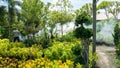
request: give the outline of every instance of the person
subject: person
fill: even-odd
[[[20,33],[18,30],[13,30],[13,41],[15,42],[19,42],[20,41],[19,37]]]

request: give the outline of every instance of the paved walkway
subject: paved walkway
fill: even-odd
[[[96,51],[99,59],[97,61],[97,65],[101,68],[116,68],[113,62],[113,60],[115,57],[115,47],[113,46],[107,46],[101,45],[103,46],[99,45],[101,46],[97,46]]]

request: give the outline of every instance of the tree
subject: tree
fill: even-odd
[[[86,4],[81,7],[83,8],[78,9],[79,12],[77,13],[86,12],[87,12],[89,16],[90,14],[92,17],[92,12],[93,8],[92,7],[92,3],[86,3]],[[79,14],[78,13],[78,15],[79,15]]]
[[[113,6],[112,7],[111,9],[110,7],[109,13],[112,13],[115,19],[118,19],[118,15],[120,11],[120,2],[118,1],[112,1]]]
[[[1,38],[8,38],[9,34],[8,36],[9,33],[8,32],[8,26],[7,15],[7,11],[5,6],[0,6],[0,30]]]
[[[63,25],[68,22],[72,21],[73,17],[73,15],[71,11],[73,11],[71,9],[72,7],[71,2],[68,0],[58,0],[57,4],[56,2],[56,7],[60,9],[60,10],[57,11],[59,12],[58,19],[58,23],[60,23],[61,27],[61,33],[63,37]]]
[[[6,16],[7,18],[6,14],[7,16],[7,10],[5,9],[6,7],[4,6],[0,6],[0,26],[4,26],[7,25],[6,18],[7,20]]]
[[[50,31],[49,29],[51,39],[55,38],[54,37],[54,33],[53,35],[54,32],[54,28],[55,29],[57,22],[58,24],[58,18],[57,20],[58,14],[58,12],[54,10],[55,11],[50,11],[49,14],[48,26],[50,27]]]
[[[83,12],[81,13],[77,16],[75,20],[75,24],[77,27],[75,31],[75,35],[77,38],[81,38],[83,40],[90,38],[92,35],[92,33],[89,33],[89,29],[86,30],[84,26],[83,25],[84,23],[87,24],[91,23],[92,21],[91,22],[92,18],[89,14],[88,16],[86,12]]]
[[[9,39],[12,40],[12,33],[11,33],[13,29],[13,26],[12,28],[13,24],[14,22],[15,24],[15,8],[16,10],[15,6],[20,4],[20,2],[16,0],[2,0],[8,2],[8,21],[9,33]]]
[[[40,24],[42,20],[42,19],[44,16],[43,12],[45,11],[43,11],[44,7],[44,3],[40,0],[28,0],[30,1],[26,0],[23,0],[22,7],[22,15],[24,19],[23,18],[24,22],[24,26],[28,28],[24,28],[27,35],[28,34],[34,34],[40,30],[41,28],[41,24]]]
[[[111,7],[112,5],[113,7],[113,3],[109,1],[102,1],[97,7],[98,11],[100,9],[104,9],[106,14],[106,17],[109,18],[109,11]]]
[[[92,4],[91,3],[88,3],[84,5],[80,9],[78,9],[75,11],[75,14],[76,14],[76,22],[74,23],[77,25],[81,24],[83,26],[83,23],[84,23],[85,25],[90,25],[92,23],[92,17],[91,17],[93,13],[92,11],[93,8],[92,8]],[[86,20],[85,24],[84,22],[79,22],[81,19],[89,19],[89,20]],[[83,21],[85,21],[83,20]],[[85,15],[84,15],[85,14]],[[78,21],[78,22],[77,22]]]
[[[92,19],[91,16],[88,15],[87,12],[84,11],[78,15],[75,20],[75,24],[77,27],[74,32],[75,37],[79,39],[81,39],[83,48],[83,53],[82,54],[84,58],[84,62],[88,65],[88,61],[89,49],[89,38],[93,35],[92,30],[92,29],[85,28],[83,25],[83,23],[88,23],[92,22],[91,19]]]
[[[120,11],[120,7],[119,9],[120,5],[120,2],[118,1],[104,1],[100,3],[97,8],[99,10],[100,9],[104,9],[106,14],[106,17],[109,18],[109,13],[110,13],[115,17],[113,18],[118,19],[118,15]]]
[[[26,33],[24,34],[28,36],[28,42],[29,40],[34,41],[35,39],[35,34],[41,30],[41,31],[43,34],[42,40],[43,39],[45,39],[41,41],[43,41],[43,45],[47,45],[48,39],[48,32],[47,34],[48,30],[47,27],[48,29],[48,23],[49,17],[48,13],[49,15],[49,8],[51,4],[51,3],[48,2],[47,4],[43,4],[45,3],[41,1],[43,0],[23,0],[22,7],[22,11],[21,11],[24,24],[24,31],[22,32]],[[34,36],[30,39],[29,37],[31,37],[28,35],[32,35]]]

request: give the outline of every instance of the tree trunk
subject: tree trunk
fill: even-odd
[[[115,14],[114,13],[114,17],[117,21],[118,18],[118,15],[117,10]]]
[[[53,28],[51,28],[50,33],[50,38],[53,39],[54,38],[53,33]]]
[[[109,18],[109,13],[108,13],[106,8],[105,9],[105,13],[108,20]]]
[[[89,44],[90,46],[89,41],[88,39],[82,39],[83,52],[83,56],[86,66],[89,67]]]
[[[61,23],[61,34],[63,37],[63,25]]]

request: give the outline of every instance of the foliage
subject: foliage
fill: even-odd
[[[120,68],[120,56],[116,56],[118,57],[114,58],[113,62],[115,63],[116,67],[116,68]]]
[[[113,36],[114,40],[114,44],[116,45],[116,51],[119,55],[120,47],[119,48],[120,41],[120,28],[118,24],[116,24],[114,28],[114,32]]]
[[[97,8],[98,10],[103,9],[105,10],[106,17],[109,18],[109,13],[113,14],[114,18],[117,19],[118,19],[118,15],[120,10],[119,5],[120,7],[120,2],[118,1],[102,1],[98,6]]]
[[[58,23],[60,23],[61,27],[61,33],[63,37],[63,25],[66,23],[68,23],[72,21],[74,16],[74,14],[72,14],[72,12],[71,7],[72,9],[71,1],[69,0],[58,0],[55,5],[57,6],[55,7],[61,9],[56,11],[60,12],[59,13],[58,17],[57,18]]]
[[[118,24],[116,24],[114,28],[114,32],[113,36],[114,38],[114,42],[116,46],[120,43],[120,37],[119,39],[120,35],[120,28]]]
[[[17,68],[18,63],[18,59],[6,57],[7,58],[0,57],[0,68],[4,67],[11,68]]]
[[[89,15],[92,16],[92,11],[93,7],[92,9],[92,3],[87,3],[84,5],[79,9],[78,9],[75,11],[76,15],[77,16],[83,12],[85,12]]]
[[[76,38],[86,39],[89,38],[93,35],[92,31],[93,30],[88,28],[86,29],[83,27],[79,27],[75,29],[74,34]]]
[[[0,6],[0,32],[1,38],[8,38],[8,33],[9,35],[8,30],[8,26],[7,15],[7,11],[5,6]]]
[[[84,60],[82,56],[82,52],[83,52],[82,46],[78,45],[74,46],[73,46],[71,50],[72,50],[72,53],[76,56],[74,60],[74,62],[75,64],[80,63],[81,64],[85,64]]]
[[[69,60],[65,60],[67,61],[63,63],[62,62],[61,60],[56,60],[50,61],[49,59],[45,58],[40,58],[42,59],[29,60],[19,65],[18,64],[18,68],[23,68],[24,67],[29,68],[27,67],[32,68],[44,68],[42,67],[49,68],[73,68],[73,62]]]
[[[64,62],[63,62],[60,60],[52,60],[52,61],[46,58],[42,58],[33,60],[22,61],[18,61],[20,60],[14,58],[10,58],[6,57],[7,58],[0,57],[0,67],[14,68],[24,68],[22,67],[31,68],[39,68],[43,67],[48,68],[73,68],[74,66],[74,65],[73,61],[67,60]],[[76,68],[82,68],[82,65],[78,64],[77,63]]]
[[[52,41],[48,36],[48,34],[46,34],[46,37],[43,33],[41,36],[37,36],[36,38],[36,42],[39,44],[41,44],[43,48],[47,48],[52,45]]]
[[[90,15],[88,15],[88,13],[84,11],[82,12],[77,16],[75,20],[75,24],[76,26],[80,26],[81,25],[82,27],[84,22],[87,26],[88,25],[92,23],[92,19]]]
[[[119,43],[116,48],[116,52],[119,57],[120,54],[120,43]]]
[[[23,66],[21,67],[25,66],[23,67],[27,66],[31,66],[29,67],[36,65],[34,66],[39,66],[44,65],[41,67],[47,66],[45,65],[49,63],[47,62],[50,62],[50,66],[60,66],[66,64],[69,68],[73,68],[73,66],[76,66],[76,68],[82,68],[82,65],[84,65],[84,62],[82,54],[83,49],[81,45],[81,42],[77,40],[73,42],[64,42],[66,41],[62,42],[63,43],[53,40],[53,45],[47,48],[43,49],[44,48],[40,45],[35,44],[30,47],[26,47],[26,45],[20,42],[16,42],[16,43],[11,42],[7,39],[3,39],[1,40],[0,41],[0,56],[4,57],[15,58],[16,63],[13,62],[13,66],[17,66],[16,65],[20,67]],[[1,63],[0,64],[6,63],[5,64],[7,65],[3,65],[6,67],[7,66],[9,67],[12,63],[11,59],[6,59],[8,60],[4,59],[6,60],[1,60],[0,62],[3,62]],[[90,54],[89,59],[90,60],[89,64],[91,65],[93,63],[93,59],[96,59],[96,56],[92,56],[92,50],[90,50]],[[69,64],[68,64],[68,61],[73,63]],[[44,58],[44,62],[43,60]],[[60,61],[60,65],[59,64]],[[30,60],[31,59],[33,60]]]
[[[1,26],[0,29],[1,34],[1,38],[8,38],[9,34],[9,33],[8,29],[9,31],[8,27]]]
[[[12,43],[8,41],[10,40],[6,39],[2,39],[4,40],[0,40],[0,56],[5,57],[10,57],[20,59],[24,59],[25,60],[30,58],[34,58],[32,59],[37,58],[38,58],[42,57],[42,53],[40,45],[39,47],[35,47],[33,46],[28,48],[24,46],[26,45],[22,43]]]
[[[90,38],[92,35],[92,29],[88,29],[84,28],[83,23],[87,24],[91,24],[92,20],[91,22],[92,19],[91,16],[87,14],[88,13],[84,11],[78,15],[75,20],[75,24],[77,27],[74,32],[75,37],[83,39]]]
[[[75,20],[75,24],[77,27],[74,32],[74,36],[77,38],[82,40],[82,44],[83,48],[84,48],[82,52],[82,57],[81,55],[77,55],[79,56],[77,57],[75,62],[78,62],[82,64],[88,64],[89,62],[88,63],[89,59],[88,60],[89,55],[88,57],[89,53],[88,49],[89,47],[89,42],[90,44],[89,39],[92,35],[93,37],[93,34],[92,29],[86,28],[85,29],[84,24],[88,24],[87,25],[92,23],[92,18],[87,12],[83,11],[78,15],[77,15]],[[80,62],[83,61],[82,63]],[[78,49],[78,51],[79,51],[79,50]]]
[[[23,0],[22,7],[22,14],[24,18],[24,24],[25,22],[24,26],[28,27],[26,29],[25,27],[25,32],[29,32],[26,34],[33,34],[39,31],[42,27],[41,25],[45,23],[46,21],[45,22],[46,18],[45,18],[48,11],[46,10],[49,10],[49,5],[50,3],[45,4],[40,0],[33,0],[29,1],[27,0]]]
[[[71,49],[74,55],[78,56],[81,55],[82,51],[82,47],[81,47],[78,45],[75,46],[71,48],[73,49]]]
[[[109,7],[113,5],[112,2],[108,1],[102,1],[98,6],[98,8],[96,9],[108,8],[108,5]]]
[[[76,65],[76,68],[83,68],[82,65],[81,66],[78,62]]]
[[[7,10],[6,12],[5,6],[0,6],[0,26],[3,26],[8,25],[7,20],[6,22],[7,18],[6,16],[7,14]]]
[[[64,41],[69,42],[75,42],[77,40],[74,35],[73,31],[72,31],[70,32],[69,32],[61,37],[60,38],[56,38],[57,41],[64,42]]]
[[[98,56],[95,52],[93,55],[92,50],[92,44],[90,44],[89,47],[89,68],[92,68],[94,61],[97,61],[98,60]]]
[[[80,14],[76,16],[76,19],[75,19],[75,24],[78,27],[75,29],[75,31],[74,31],[74,35],[76,38],[79,38],[82,39],[82,41],[90,38],[93,34],[92,34],[93,32],[92,32],[92,29],[86,28],[83,25],[85,23],[85,24],[90,24],[92,22],[91,20],[92,20],[92,17],[86,12],[85,11],[82,11]],[[82,44],[82,45],[84,45]],[[83,42],[82,42],[83,43]],[[89,44],[88,45],[89,45]]]
[[[48,59],[55,60],[53,59],[57,60],[61,60],[64,61],[69,60],[73,60],[74,59],[74,55],[71,50],[72,47],[78,44],[78,42],[70,43],[72,42],[62,42],[64,43],[58,42],[54,42],[52,47],[48,47],[50,48],[44,50],[44,53],[45,57],[50,58]]]

